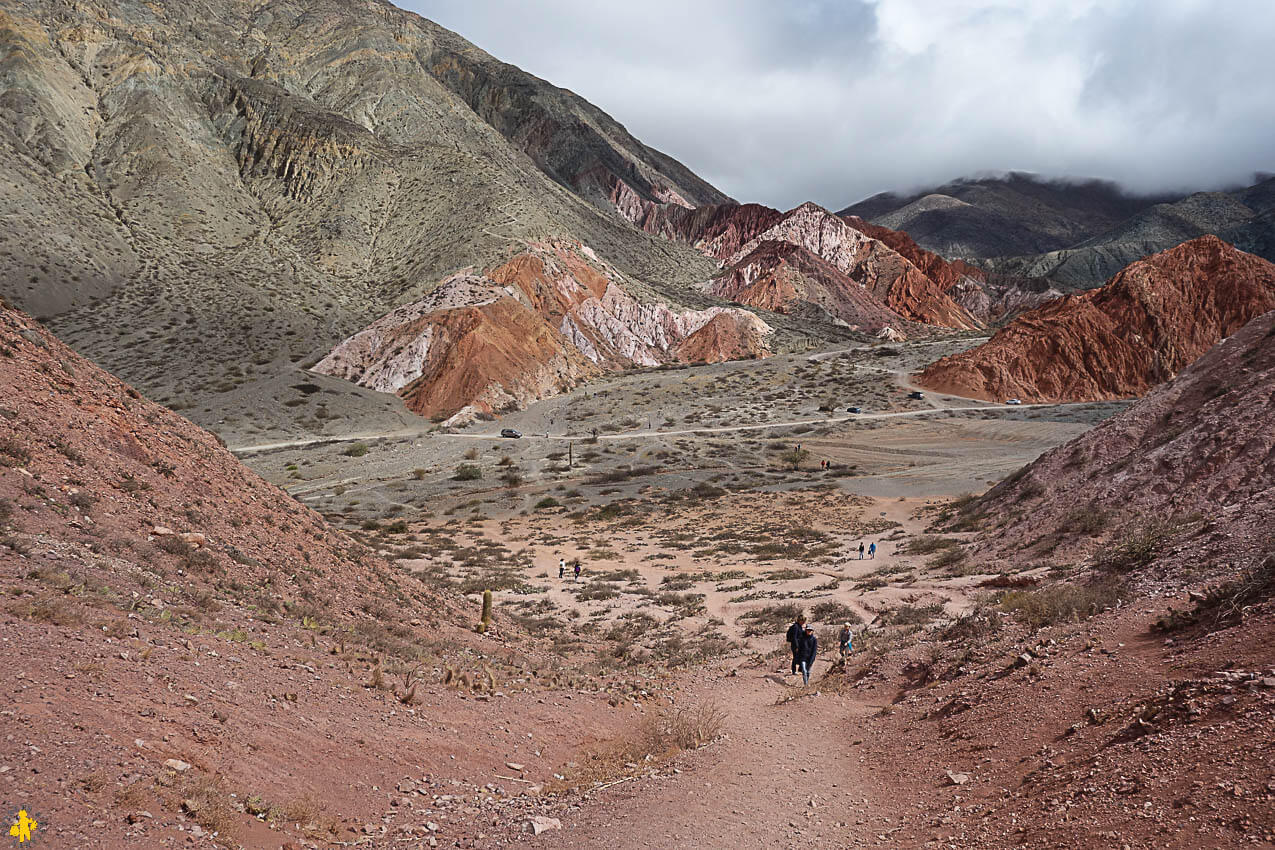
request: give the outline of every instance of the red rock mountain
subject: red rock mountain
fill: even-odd
[[[693,209],[668,204],[628,203],[617,197],[612,200],[635,225],[651,233],[690,243],[722,265],[724,272],[709,282],[706,291],[747,305],[788,313],[806,304],[853,328],[875,333],[885,327],[910,322],[960,329],[980,328],[980,322],[946,293],[972,271],[963,265],[954,265],[918,248],[906,235],[835,215],[810,202],[785,213],[756,204],[706,206]]]
[[[1026,401],[1089,401],[1139,396],[1174,376],[1220,340],[1234,332],[1256,316],[1275,308],[1275,265],[1236,249],[1213,236],[1205,236],[1131,264],[1099,289],[1059,299],[1019,317],[980,347],[937,361],[915,377],[919,386],[963,396],[991,400],[1018,397]]]
[[[1109,516],[1104,525],[1115,537],[1126,531],[1129,523],[1144,524],[1149,520],[1203,516],[1211,520],[1207,535],[1193,544],[1192,563],[1255,556],[1270,551],[1271,530],[1275,525],[1275,333],[1274,310],[1257,317],[1130,408],[1074,440],[1048,452],[983,497],[978,509],[1007,521],[988,538],[992,547],[1033,557],[1030,546],[1041,541],[1043,533],[1057,529],[1067,540],[1081,539],[1068,550],[1076,554],[1097,546],[1101,532],[1091,536],[1076,532],[1076,512]]]
[[[510,409],[568,390],[581,381],[610,370],[672,362],[710,362],[768,356],[769,325],[749,312],[732,308],[677,311],[662,303],[640,303],[622,284],[624,276],[579,243],[549,242],[529,245],[528,250],[482,276],[469,271],[450,276],[424,299],[402,306],[343,342],[314,367],[314,371],[341,377],[379,391],[400,393],[411,409],[423,415],[450,417],[462,410],[488,412]]]

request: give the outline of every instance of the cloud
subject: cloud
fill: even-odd
[[[1265,0],[1213,4],[1194,0],[795,0],[651,0],[637,5],[585,0],[401,0],[402,4],[459,33],[499,58],[576,92],[608,112],[644,142],[664,150],[734,197],[788,207],[809,199],[836,208],[878,191],[918,188],[976,172],[1023,169],[1048,175],[1110,178],[1136,191],[1206,188],[1245,181],[1256,171],[1275,168],[1275,78],[1270,74],[1269,45],[1275,42],[1275,18]]]

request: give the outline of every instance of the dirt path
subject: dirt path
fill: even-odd
[[[676,762],[681,772],[628,782],[598,791],[576,812],[566,815],[561,832],[545,833],[534,846],[546,848],[732,848],[832,847],[885,845],[895,819],[893,798],[866,766],[856,721],[881,708],[823,692],[776,704],[799,678],[787,674],[787,658],[709,682],[701,692],[725,710],[724,738]],[[822,651],[815,675],[827,669],[827,653]]]

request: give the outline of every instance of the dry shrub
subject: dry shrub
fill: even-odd
[[[47,594],[33,599],[17,599],[7,607],[8,612],[14,616],[33,621],[62,627],[78,625],[84,621],[79,606],[58,595]]]
[[[803,611],[802,606],[795,603],[782,603],[767,606],[742,613],[736,618],[739,622],[748,624],[744,632],[745,636],[753,636],[771,633],[782,633]]]
[[[1187,612],[1172,611],[1156,624],[1159,629],[1169,631],[1199,625],[1208,633],[1235,625],[1243,621],[1246,609],[1275,597],[1275,554],[1233,580],[1208,590],[1191,611]]]
[[[955,548],[960,546],[960,541],[953,538],[948,538],[935,535],[921,535],[907,541],[901,548],[902,552],[906,554],[926,555],[933,554],[942,550]]]
[[[1123,537],[1104,549],[1097,558],[1096,565],[1099,569],[1114,573],[1127,573],[1147,566],[1155,560],[1167,545],[1173,535],[1175,527],[1167,521],[1156,519],[1147,522],[1143,525],[1126,531]]]
[[[944,607],[943,603],[935,603],[930,605],[920,605],[906,604],[894,609],[881,612],[880,617],[881,623],[885,625],[923,625],[930,622],[943,613]]]
[[[323,803],[312,796],[305,795],[292,799],[278,807],[269,807],[268,818],[271,822],[293,824],[309,838],[316,839],[337,834],[339,828],[335,819],[324,815],[325,807]]]
[[[708,701],[689,707],[667,710],[648,716],[643,728],[648,753],[655,755],[699,748],[711,742],[720,736],[725,722],[725,714],[715,702]]]
[[[1057,584],[1036,590],[1015,590],[1004,593],[999,600],[1000,608],[1031,628],[1036,629],[1062,621],[1080,621],[1096,615],[1117,605],[1122,598],[1128,598],[1129,590],[1123,583],[1111,580],[1102,580],[1083,585]]]
[[[853,624],[863,623],[862,617],[853,609],[841,602],[828,600],[816,603],[812,606],[811,613],[812,618],[815,622],[834,623],[840,623],[849,622]]]
[[[235,813],[229,801],[229,794],[222,786],[217,777],[194,775],[182,782],[177,788],[180,795],[180,808],[206,830],[216,833],[223,838],[232,836],[235,824]]]

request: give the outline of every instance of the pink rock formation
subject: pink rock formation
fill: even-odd
[[[586,247],[574,243],[552,242],[530,245],[529,250],[482,276],[466,270],[445,280],[427,297],[397,309],[339,345],[313,369],[405,398],[410,408],[421,414],[448,416],[466,407],[489,411],[514,408],[566,390],[583,380],[607,371],[681,360],[716,361],[768,356],[766,341],[772,328],[748,311],[717,307],[696,311],[676,311],[662,303],[641,303],[624,289],[622,276]]]
[[[882,322],[906,320],[959,329],[981,328],[980,322],[945,292],[966,274],[966,266],[955,266],[917,247],[906,235],[843,219],[810,202],[786,213],[756,204],[707,206],[693,209],[641,202],[613,192],[612,201],[629,220],[645,231],[690,243],[719,262],[727,272],[707,288],[716,294],[754,306],[791,311],[797,302],[808,301],[853,326],[880,326]],[[773,273],[774,252],[755,253],[765,243],[787,243],[822,261],[868,296],[873,307],[850,295],[842,280],[830,283],[824,271],[813,276],[813,282],[798,285],[788,281],[754,287],[752,283]],[[912,256],[906,256],[876,236],[885,236]],[[809,268],[809,258],[800,262]]]

